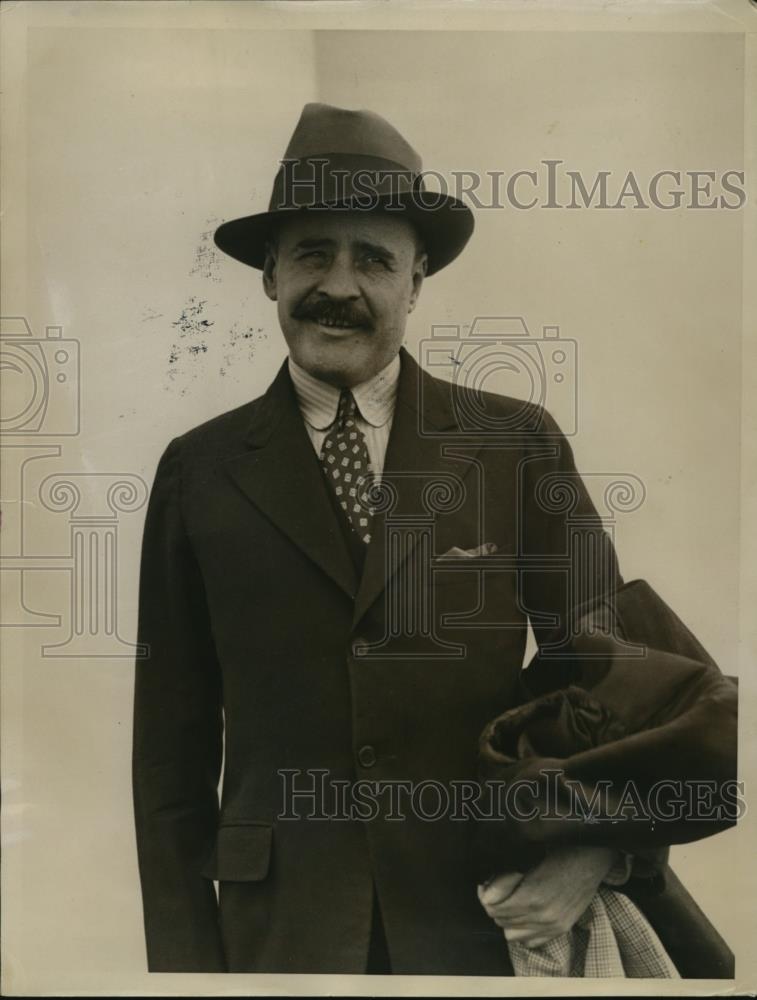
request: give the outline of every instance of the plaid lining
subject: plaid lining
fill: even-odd
[[[517,942],[507,942],[515,975],[526,977],[645,978],[681,978],[656,934],[639,910],[625,895],[601,886],[590,905],[570,932],[560,935],[538,948],[529,948]]]

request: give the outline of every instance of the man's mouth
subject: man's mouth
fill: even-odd
[[[315,335],[319,335],[332,340],[339,340],[364,334],[369,332],[369,327],[363,322],[353,320],[337,319],[324,317],[318,318],[309,316],[308,320]]]
[[[359,324],[347,321],[336,320],[323,318],[316,320],[319,325],[335,329],[356,329],[361,325]]]
[[[346,331],[369,330],[371,325],[369,316],[358,310],[349,306],[333,304],[329,305],[322,304],[314,307],[310,305],[299,306],[292,310],[292,314],[295,319],[308,321],[317,325],[322,328],[335,331]]]

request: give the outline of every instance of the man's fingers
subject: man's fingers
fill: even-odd
[[[516,914],[512,913],[504,906],[499,908],[493,908],[490,913],[487,909],[487,914],[499,925],[503,927],[523,928],[528,927],[544,929],[553,926],[554,922],[551,915],[543,914],[538,911],[530,911]]]
[[[562,932],[556,929],[552,932],[545,932],[545,928],[529,927],[522,928],[503,928],[505,938],[510,943],[517,943],[528,948],[537,948],[542,947],[560,935]]]
[[[484,904],[484,908],[490,917],[501,917],[516,922],[538,922],[542,909],[532,900],[522,900],[514,905],[512,897],[500,903],[490,904]]]
[[[539,928],[532,926],[526,926],[522,927],[503,927],[505,939],[509,942],[518,942],[531,947],[531,942],[537,940],[544,940],[546,936],[543,928]]]
[[[543,923],[552,921],[554,907],[548,902],[543,899],[540,893],[534,893],[525,883],[511,892],[509,896],[500,902],[491,903],[483,902],[484,908],[490,917],[504,917],[513,922]]]
[[[490,881],[487,885],[478,887],[478,893],[480,901],[485,908],[495,905],[504,901],[515,889],[524,877],[522,873],[515,872],[501,875]]]
[[[544,887],[537,876],[533,873],[524,877],[501,902],[483,902],[490,916],[499,915],[504,915],[514,920],[530,920],[535,923],[551,922],[554,914],[554,896],[544,892]]]
[[[528,947],[538,947],[571,929],[591,902],[603,873],[607,867],[607,851],[585,848],[551,854],[539,865],[524,877],[508,875],[496,878],[485,891],[480,887],[479,896],[486,913],[504,931],[506,940],[521,943]]]

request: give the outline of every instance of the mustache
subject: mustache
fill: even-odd
[[[370,315],[363,309],[351,302],[341,302],[329,299],[301,303],[294,307],[291,314],[297,320],[309,320],[317,322],[344,326],[369,328],[372,324]]]

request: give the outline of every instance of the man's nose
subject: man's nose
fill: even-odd
[[[358,285],[354,266],[350,260],[340,256],[334,258],[330,266],[321,273],[318,285],[318,291],[333,299],[341,300],[357,299],[362,294]]]

